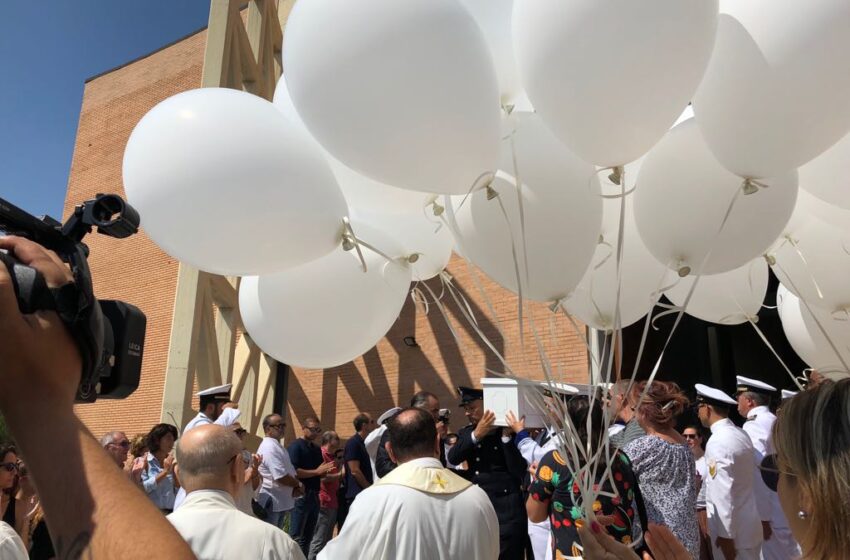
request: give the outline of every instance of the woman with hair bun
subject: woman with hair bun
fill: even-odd
[[[648,521],[669,527],[677,539],[686,547],[693,558],[700,558],[698,521],[695,514],[697,494],[694,458],[686,441],[675,429],[676,420],[689,403],[677,384],[670,382],[653,381],[647,388],[647,382],[639,382],[634,385],[629,395],[629,402],[641,427],[645,430],[647,434],[628,443],[623,450],[630,459],[645,501]]]

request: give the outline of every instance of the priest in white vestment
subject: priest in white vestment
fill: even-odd
[[[440,441],[432,415],[421,409],[407,408],[388,421],[390,454],[399,466],[371,487],[360,493],[352,505],[342,531],[337,538],[329,542],[318,558],[322,560],[368,559],[443,560],[496,560],[500,549],[498,520],[490,500],[484,491],[442,466],[439,460]]]
[[[240,559],[263,560],[304,560],[304,556],[298,546],[287,534],[276,527],[246,514],[236,508],[235,499],[244,484],[246,461],[250,461],[250,453],[242,450],[241,442],[235,434],[218,425],[209,424],[197,427],[182,436],[176,447],[178,476],[188,493],[182,507],[166,517],[189,545],[197,558],[205,560],[227,560]]]

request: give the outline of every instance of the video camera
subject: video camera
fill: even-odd
[[[438,421],[441,422],[447,426],[449,425],[451,413],[451,410],[446,408],[440,408],[438,415]]]
[[[43,310],[55,310],[68,328],[79,348],[83,365],[76,398],[78,402],[93,402],[98,398],[122,399],[133,393],[139,384],[147,317],[137,308],[125,302],[110,300],[98,300],[94,297],[91,275],[87,260],[90,249],[81,241],[96,226],[98,233],[121,239],[136,233],[140,222],[138,213],[119,196],[98,194],[95,198],[81,203],[64,225],[48,216],[39,219],[0,198],[0,232],[29,239],[56,253],[70,267],[75,283],[54,289],[48,287],[42,275],[35,269],[24,265],[5,251],[0,251],[0,260],[9,270],[21,313],[28,314]]]

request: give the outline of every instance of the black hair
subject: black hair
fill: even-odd
[[[199,398],[199,407],[202,412],[206,409],[208,405],[212,404],[214,405],[219,401],[217,397],[213,395],[205,395],[200,397]]]
[[[368,415],[364,413],[360,413],[354,418],[353,423],[356,432],[360,432],[363,427],[368,424],[371,420]]]
[[[401,411],[387,422],[390,443],[392,447],[393,453],[399,462],[410,459],[433,456],[437,434],[435,421],[429,412],[415,407],[410,407]]]
[[[264,431],[268,429],[268,428],[271,423],[272,418],[276,417],[283,417],[278,413],[272,413],[265,416],[262,421],[262,426]]]
[[[428,391],[423,390],[416,393],[411,399],[410,403],[410,407],[420,408],[427,404],[428,400],[433,398],[433,399],[437,400],[437,396]]]
[[[178,432],[176,427],[170,424],[162,423],[154,426],[147,435],[146,439],[150,453],[154,454],[160,450],[160,442],[166,435],[171,434],[175,440],[178,438]]]
[[[0,461],[4,461],[7,454],[11,453],[18,454],[16,447],[10,443],[0,445]],[[17,493],[19,485],[19,477],[16,476],[13,481],[13,485],[8,489],[4,489],[3,492],[10,496],[14,498]]]
[[[590,398],[581,394],[570,399],[567,404],[567,412],[576,430],[582,445],[586,445],[590,441],[592,450],[598,448],[603,434],[604,424],[604,415],[601,403],[601,399],[594,399],[592,408]],[[588,434],[588,417],[590,417],[590,431]]]

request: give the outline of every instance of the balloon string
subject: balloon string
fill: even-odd
[[[741,309],[748,322],[756,332],[760,338],[771,352],[792,380],[795,385],[802,391],[804,388],[797,378],[786,364],[760,328],[758,327],[754,318],[749,316]]]
[[[811,271],[811,269],[805,256],[799,247],[798,242],[789,235],[785,238],[787,242],[795,251],[803,265],[805,272],[815,289],[819,299],[824,300],[824,295],[814,275]]]
[[[807,301],[803,298],[798,296],[799,301],[803,303],[821,333],[824,337],[843,367],[846,373],[850,373],[850,369],[833,341]],[[792,290],[798,294],[801,293],[796,286],[792,279],[783,268],[779,262],[776,262],[775,266],[783,275],[787,280]]]

